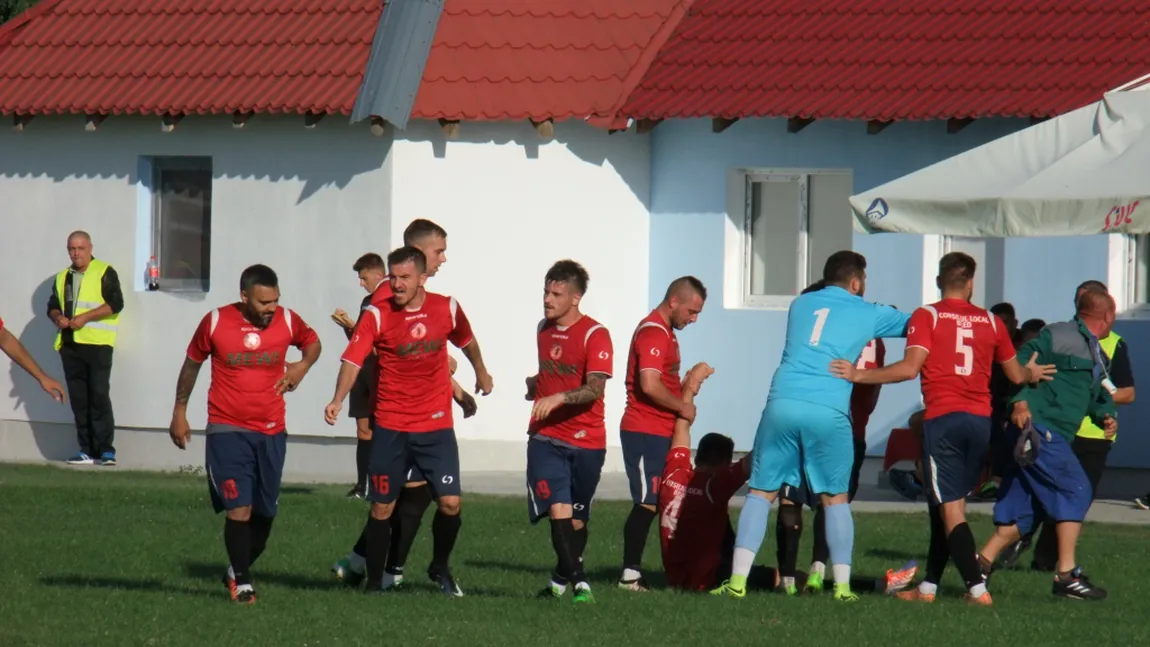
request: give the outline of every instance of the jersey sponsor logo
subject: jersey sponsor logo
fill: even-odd
[[[443,484],[450,484],[454,482],[454,477],[450,475],[444,475],[441,480]]]
[[[585,505],[581,503],[577,503],[573,504],[573,509],[577,511],[581,511],[585,509]]]
[[[552,360],[559,360],[562,355],[562,347],[558,344],[552,345],[549,355]]]
[[[398,345],[396,349],[396,356],[403,358],[413,357],[437,352],[443,349],[445,345],[445,340],[428,340],[420,339],[416,341]]]
[[[610,358],[610,353],[606,351],[602,351],[598,354],[598,358],[602,360],[606,360]]]
[[[254,332],[250,332],[245,335],[243,339],[243,344],[245,348],[251,351],[257,350],[261,344],[261,339],[260,335]]]
[[[661,355],[660,349],[656,348],[651,348],[650,350],[650,354],[657,357]]]
[[[540,372],[547,373],[562,377],[579,375],[581,366],[574,364],[565,364],[556,360],[545,360],[540,362]]]
[[[947,319],[954,320],[959,328],[972,328],[975,323],[990,324],[990,319],[984,315],[970,315],[947,312],[941,312],[937,314],[939,319]]]
[[[409,333],[412,338],[418,340],[422,339],[426,336],[427,332],[426,326],[422,323],[417,323],[410,328]]]
[[[243,366],[273,366],[280,363],[280,354],[277,350],[276,352],[251,352],[231,353],[227,354],[226,361],[227,365],[236,367]]]

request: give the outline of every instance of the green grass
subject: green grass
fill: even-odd
[[[0,464],[0,645],[145,645],[149,646],[236,645],[310,646],[315,645],[632,645],[709,647],[717,644],[844,645],[1037,645],[1051,642],[1124,645],[1145,644],[1150,633],[1144,615],[1150,559],[1144,527],[1090,525],[1079,554],[1092,576],[1111,590],[1111,598],[1101,604],[1059,600],[1051,596],[1049,576],[1023,570],[999,574],[992,582],[995,608],[969,608],[958,600],[962,586],[952,568],[943,583],[943,598],[933,605],[908,604],[873,594],[852,605],[832,602],[828,595],[794,599],[759,592],[739,601],[659,591],[641,595],[614,589],[627,504],[609,502],[596,504],[587,559],[599,604],[575,608],[569,595],[560,602],[532,599],[545,582],[553,558],[546,526],[529,527],[522,499],[470,496],[465,499],[463,531],[452,564],[467,597],[450,600],[432,592],[422,573],[431,553],[428,520],[409,561],[415,591],[372,597],[342,588],[331,580],[328,567],[350,547],[364,519],[365,504],[343,499],[344,487],[288,486],[280,500],[281,512],[267,552],[253,570],[260,595],[257,605],[242,608],[228,602],[219,578],[225,565],[221,518],[212,515],[202,477]],[[856,514],[855,573],[868,576],[922,555],[926,542],[926,516],[922,514]],[[774,565],[773,521],[759,562]],[[653,531],[647,550],[648,570],[657,571],[658,544]],[[978,538],[986,538],[990,522],[978,517],[974,528]],[[801,555],[809,555],[809,531]]]

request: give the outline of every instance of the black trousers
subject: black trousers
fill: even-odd
[[[96,345],[65,343],[59,350],[77,431],[79,450],[97,459],[103,452],[115,452],[113,443],[115,424],[110,392],[110,378],[113,361],[113,347]]]
[[[1096,497],[1098,489],[1113,442],[1105,439],[1075,437],[1072,448],[1085,472],[1092,489],[1092,500]],[[1053,524],[1048,521],[1043,523],[1037,540],[1033,559],[1036,566],[1051,569],[1056,567],[1058,559],[1058,548],[1056,532]]]

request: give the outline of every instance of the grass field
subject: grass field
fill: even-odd
[[[416,590],[389,596],[366,596],[336,585],[327,570],[355,538],[364,516],[365,504],[342,498],[344,487],[286,487],[269,549],[253,571],[260,596],[256,606],[240,607],[228,602],[219,578],[225,566],[221,517],[212,516],[202,478],[183,475],[64,469],[4,464],[0,474],[0,646],[57,645],[79,646],[320,645],[684,645],[702,647],[719,644],[844,645],[1038,645],[1051,642],[1108,645],[1146,644],[1150,631],[1144,615],[1150,557],[1145,527],[1091,525],[1080,554],[1091,575],[1112,592],[1102,604],[1059,600],[1050,595],[1049,576],[1024,570],[999,574],[992,583],[995,608],[969,608],[958,600],[962,586],[952,568],[942,586],[946,598],[928,607],[871,595],[854,604],[834,603],[826,596],[793,599],[761,592],[738,601],[660,591],[641,595],[614,589],[626,503],[597,503],[587,559],[599,604],[585,607],[534,599],[553,561],[547,528],[527,525],[523,500],[473,496],[465,499],[463,529],[453,566],[467,598],[448,599],[432,592],[422,575],[430,554],[429,521],[425,523],[409,564]],[[909,558],[921,559],[925,544],[925,514],[857,514],[855,573],[876,574]],[[653,531],[647,550],[648,568],[657,572],[658,544]],[[774,564],[773,524],[759,562]],[[981,539],[991,530],[988,519],[978,518],[974,530]],[[802,562],[809,555],[809,532]]]

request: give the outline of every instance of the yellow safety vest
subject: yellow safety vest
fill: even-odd
[[[1105,432],[1093,422],[1089,416],[1086,416],[1083,421],[1077,433],[1079,437],[1095,439],[1105,439]],[[1099,340],[1100,347],[1108,360],[1112,359],[1118,343],[1122,338],[1116,333],[1112,331],[1106,338]],[[1116,440],[1116,435],[1110,441]]]
[[[102,293],[102,279],[110,265],[93,258],[83,275],[79,288],[76,292],[73,317],[100,307],[106,303]],[[89,322],[79,330],[73,331],[73,338],[76,344],[115,346],[118,328],[119,313],[103,319]],[[57,274],[55,282],[56,294],[63,311],[66,303],[65,285],[70,269],[65,269]],[[58,351],[62,345],[62,331],[57,330],[54,347]]]

